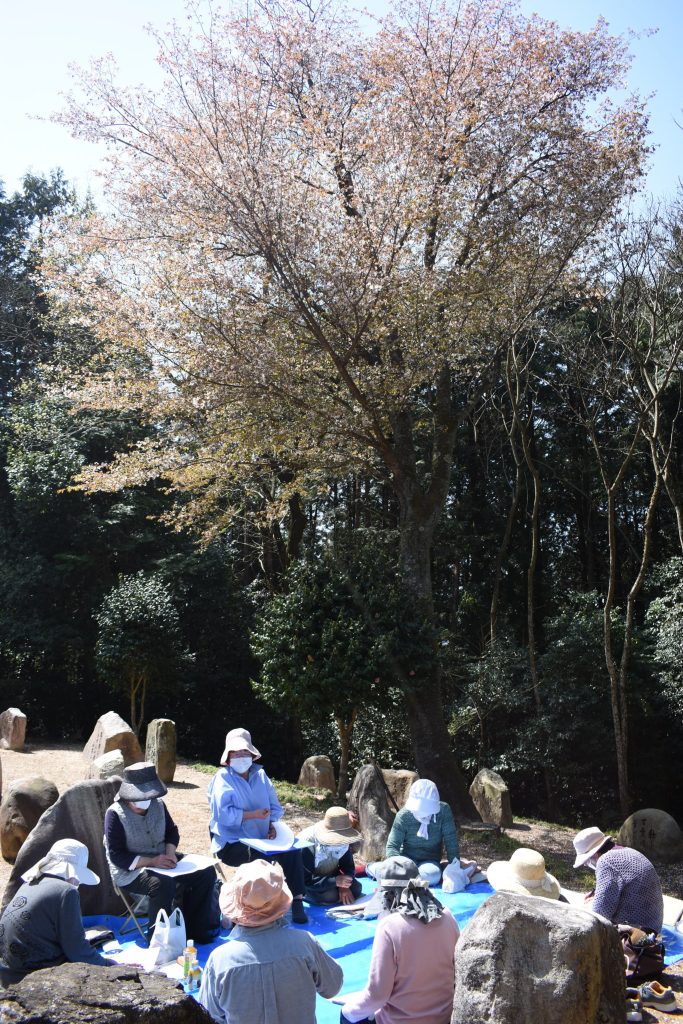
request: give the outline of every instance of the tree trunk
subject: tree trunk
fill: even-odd
[[[610,696],[615,742],[620,810],[624,820],[630,813],[630,804],[628,762],[628,720],[626,696],[624,690],[625,679],[621,676],[614,654],[614,641],[611,614],[615,601],[618,556],[615,501],[614,489],[610,488],[607,493],[608,505],[609,585],[603,613],[604,647],[606,664],[610,681]]]
[[[345,806],[349,782],[349,762],[353,731],[357,715],[357,709],[353,708],[350,718],[347,722],[342,717],[334,716],[339,734],[340,746],[340,759],[337,794],[337,799],[340,805]]]

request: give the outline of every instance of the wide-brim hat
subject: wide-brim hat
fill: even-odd
[[[325,813],[323,821],[317,824],[313,830],[313,835],[318,842],[324,845],[341,845],[346,844],[350,845],[363,839],[361,833],[351,826],[349,815],[347,809],[340,807],[330,807]]]
[[[544,858],[539,852],[527,848],[518,848],[508,861],[498,861],[491,863],[487,869],[487,880],[494,889],[556,900],[560,897],[560,885],[556,878],[546,871]]]
[[[164,796],[167,792],[167,788],[157,775],[155,765],[151,762],[140,762],[129,766],[121,772],[122,781],[115,799],[131,801],[140,801]]]
[[[437,814],[440,809],[440,799],[437,785],[430,780],[424,779],[418,779],[411,785],[405,807],[417,816],[424,817]]]
[[[242,750],[248,750],[254,759],[258,759],[262,756],[252,743],[250,732],[245,729],[239,728],[231,729],[226,735],[225,746],[220,762],[221,766],[229,764],[229,753]]]
[[[405,888],[409,881],[421,880],[417,865],[409,858],[400,855],[390,857],[374,866],[375,877],[383,887],[398,887]]]
[[[573,840],[573,844],[577,855],[573,866],[576,868],[581,866],[594,856],[609,838],[598,827],[592,826],[580,831]]]
[[[292,894],[284,880],[284,875],[280,865],[257,858],[240,866],[231,880],[222,887],[219,903],[222,913],[234,923],[247,927],[258,927],[274,922],[284,915],[292,904]]]
[[[76,880],[79,884],[96,885],[100,882],[99,876],[87,867],[88,857],[88,848],[82,843],[73,839],[63,839],[55,842],[45,856],[44,856],[21,876],[24,881],[30,881],[42,875],[53,875],[68,881]]]

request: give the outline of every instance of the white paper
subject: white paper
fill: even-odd
[[[167,869],[156,867],[149,867],[145,869],[162,875],[176,877],[202,870],[208,867],[213,867],[214,863],[212,858],[206,855],[194,854],[187,854],[179,861],[174,868]]]
[[[282,852],[292,849],[298,849],[309,845],[305,841],[301,842],[295,838],[293,831],[281,820],[274,823],[275,835],[274,839],[241,838],[240,842],[262,853],[271,854]]]

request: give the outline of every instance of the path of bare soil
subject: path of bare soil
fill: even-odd
[[[31,776],[40,776],[54,783],[61,794],[65,789],[86,777],[87,765],[82,756],[82,748],[71,745],[46,743],[39,745],[29,745],[21,752],[5,750],[0,752],[0,765],[2,773],[2,792],[6,793],[11,783],[18,779]],[[193,768],[185,761],[179,760],[174,781],[170,786],[165,801],[180,832],[182,849],[188,852],[210,853],[208,838],[208,809],[206,792],[211,776]],[[520,821],[504,832],[514,843],[539,850],[548,859],[554,858],[570,866],[573,861],[572,829],[540,822]],[[489,841],[465,832],[461,842],[463,855],[477,860],[481,867],[487,867],[491,860],[510,855],[497,853]],[[677,897],[683,897],[683,865],[657,865],[665,892]],[[296,832],[316,820],[316,816],[288,803],[285,807],[285,818]],[[683,1009],[683,962],[667,969],[662,980],[676,991],[679,1005]],[[674,1016],[644,1009],[643,1018],[644,1022],[673,1020],[680,1016],[681,1012]],[[4,890],[13,866],[0,858],[0,893]]]

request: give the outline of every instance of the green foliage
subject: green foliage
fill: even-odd
[[[677,557],[660,566],[653,574],[653,581],[661,593],[650,602],[647,612],[646,620],[654,646],[654,652],[667,701],[679,720],[683,722],[683,558]]]

